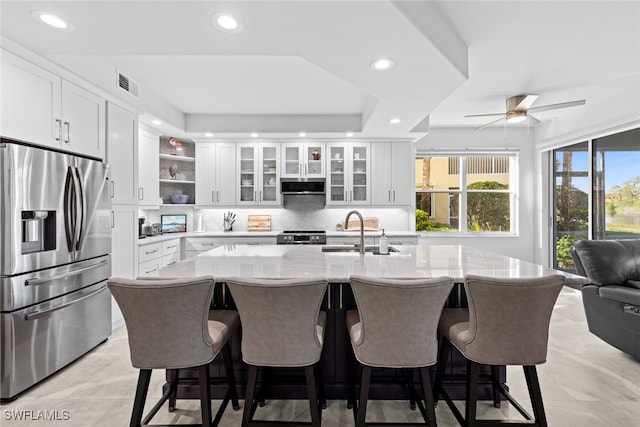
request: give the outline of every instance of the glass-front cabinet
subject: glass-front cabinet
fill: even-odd
[[[282,143],[282,163],[281,176],[284,178],[325,178],[325,160],[324,162],[325,147],[325,143]]]
[[[239,181],[238,185],[239,193],[238,204],[260,205],[277,205],[281,204],[281,199],[280,192],[278,188],[279,178],[279,172],[278,168],[279,162],[279,145],[274,143],[242,143],[237,146],[237,156],[239,164]]]
[[[329,177],[327,181],[327,205],[365,205],[370,204],[371,187],[370,182],[370,144],[366,142],[352,143],[327,143],[327,151],[328,155],[327,164]]]

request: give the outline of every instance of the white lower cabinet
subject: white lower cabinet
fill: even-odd
[[[139,246],[138,251],[138,276],[156,276],[161,268],[175,263],[180,260],[181,249],[180,238],[176,238],[160,242]]]
[[[226,245],[276,245],[276,236],[226,236],[224,237],[188,237],[184,239],[184,253],[185,259],[192,257],[218,247]]]

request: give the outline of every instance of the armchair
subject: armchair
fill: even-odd
[[[631,240],[584,240],[576,242],[572,248],[571,253],[578,273],[589,278],[592,283],[582,288],[583,303],[589,331],[616,348],[640,360],[640,238]]]

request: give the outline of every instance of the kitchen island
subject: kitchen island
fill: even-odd
[[[328,318],[323,355],[323,372],[327,399],[346,399],[351,364],[350,345],[345,323],[346,311],[357,307],[349,285],[349,278],[353,274],[387,278],[421,278],[449,276],[457,283],[447,303],[448,307],[459,307],[467,305],[461,282],[466,274],[506,278],[538,277],[551,274],[563,274],[571,285],[577,287],[589,281],[583,277],[541,266],[517,259],[462,245],[399,245],[388,255],[379,255],[369,252],[362,255],[357,252],[322,252],[329,246],[315,245],[229,245],[218,247],[200,255],[163,268],[159,275],[169,277],[187,277],[212,274],[217,284],[212,307],[216,309],[235,308],[224,283],[229,277],[258,278],[290,278],[310,276],[326,277],[330,284],[322,306]],[[451,367],[447,373],[445,386],[454,400],[464,397],[464,376],[465,364],[461,356],[454,352]],[[269,389],[268,397],[291,398],[304,395],[304,386],[288,380],[288,376],[279,377],[280,384]],[[370,399],[407,399],[406,388],[389,385],[371,384]],[[239,335],[232,340],[232,349],[240,396],[244,393],[243,383],[246,377],[246,366],[241,362]],[[191,398],[198,398],[196,378],[187,372],[182,373],[177,396]],[[488,400],[492,394],[489,382],[481,384],[479,396]],[[212,386],[212,396],[220,397],[224,396],[224,386]],[[391,376],[411,379],[404,371],[391,371]],[[507,381],[504,367],[501,373],[502,383]],[[220,365],[211,372],[223,372]]]

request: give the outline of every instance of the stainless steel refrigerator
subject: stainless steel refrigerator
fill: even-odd
[[[21,392],[65,366],[108,338],[111,332],[111,297],[105,283],[111,272],[111,205],[108,190],[107,165],[98,161],[0,139],[0,396],[3,401],[12,399]]]

